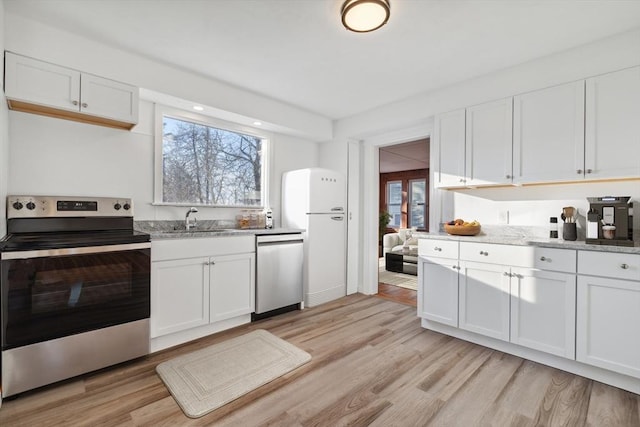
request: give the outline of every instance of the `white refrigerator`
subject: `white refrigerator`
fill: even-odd
[[[304,261],[303,276],[305,305],[312,307],[342,297],[346,295],[346,220],[345,216],[346,194],[346,183],[343,174],[332,170],[317,168],[308,168],[283,173],[282,188],[282,227],[304,229]]]

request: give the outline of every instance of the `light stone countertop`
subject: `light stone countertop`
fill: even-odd
[[[552,239],[545,236],[548,230],[544,228],[536,227],[492,226],[482,226],[481,232],[475,236],[458,236],[450,235],[443,231],[435,233],[415,232],[414,236],[418,238],[429,239],[449,240],[463,242],[470,242],[500,244],[519,245],[523,246],[528,245],[553,248],[594,251],[614,253],[640,254],[640,241],[634,241],[635,246],[626,246],[604,245],[587,244],[584,240],[584,236],[579,236],[577,241],[566,241],[560,238],[556,239]]]
[[[279,228],[267,229],[239,229],[235,228],[235,221],[215,220],[202,220],[197,222],[198,225],[190,231],[186,231],[184,221],[168,220],[162,220],[158,221],[135,221],[134,228],[139,231],[149,233],[152,240],[174,239],[195,238],[210,238],[236,236],[259,235],[268,235],[302,233],[305,230],[299,229]]]

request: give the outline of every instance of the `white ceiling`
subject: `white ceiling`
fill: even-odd
[[[429,168],[429,138],[390,146],[379,148],[379,169],[380,173],[385,173]]]
[[[341,25],[339,14],[342,0],[4,0],[6,11],[40,21],[151,58],[173,64],[287,103],[332,119],[344,118],[424,92],[640,27],[640,0],[391,0],[391,17],[387,25],[374,33],[359,34],[346,31]]]

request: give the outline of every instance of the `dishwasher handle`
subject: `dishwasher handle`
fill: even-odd
[[[256,241],[257,246],[260,246],[272,244],[303,243],[303,237],[299,232],[294,234],[267,235],[257,236]]]

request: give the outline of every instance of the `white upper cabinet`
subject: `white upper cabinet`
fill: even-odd
[[[4,90],[10,108],[19,111],[118,128],[131,129],[138,121],[139,89],[133,86],[30,58],[5,52],[5,77]]]
[[[71,111],[80,111],[80,72],[75,70],[17,55],[7,52],[5,66],[5,96],[9,99],[11,104],[30,103]]]
[[[598,179],[603,178],[617,178],[636,177],[640,176],[640,66],[591,78],[586,80],[586,93],[585,166],[586,178]]]
[[[438,115],[435,117],[433,142],[431,144],[431,160],[434,171],[434,183],[435,187],[462,187],[466,186],[465,181],[465,109],[461,109]]]
[[[466,177],[465,184],[469,186],[482,185],[511,184],[512,180],[512,97],[474,106],[466,108]]]
[[[81,74],[81,102],[80,111],[95,116],[103,117],[128,123],[137,123],[138,119],[138,89],[130,85],[88,74]]]
[[[547,182],[581,180],[584,176],[584,81],[574,82],[520,95],[514,96],[514,120],[513,153],[514,183]]]

